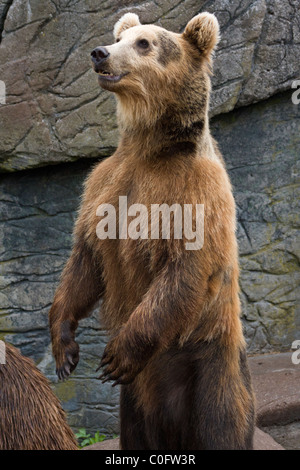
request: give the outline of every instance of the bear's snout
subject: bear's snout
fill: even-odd
[[[101,64],[111,55],[105,47],[96,47],[91,53],[92,60],[95,65],[96,66]]]

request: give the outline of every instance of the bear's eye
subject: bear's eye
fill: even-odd
[[[137,43],[137,45],[141,48],[145,49],[149,47],[149,42],[145,39],[140,39]]]

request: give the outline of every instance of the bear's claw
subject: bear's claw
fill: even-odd
[[[56,369],[56,373],[59,379],[59,380],[64,381],[70,374],[70,365],[68,364],[66,364],[61,367],[62,368]]]
[[[97,378],[104,383],[111,380],[115,382],[111,386],[122,385],[131,384],[144,367],[148,359],[144,353],[146,359],[143,363],[140,358],[137,362],[134,356],[130,354],[130,350],[127,345],[126,341],[126,336],[120,334],[109,342],[106,347],[102,357],[97,371],[103,367],[102,374]]]
[[[68,378],[69,375],[73,372],[77,365],[79,360],[79,348],[76,342],[72,341],[66,348],[64,345],[64,350],[61,350],[57,364],[56,372],[58,379],[62,381]]]

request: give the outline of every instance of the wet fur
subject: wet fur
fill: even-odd
[[[238,250],[235,233],[236,225],[235,206],[230,182],[219,150],[209,131],[208,116],[211,56],[218,39],[218,27],[215,16],[203,13],[192,19],[182,35],[168,32],[155,26],[141,26],[136,15],[125,15],[115,26],[117,45],[109,46],[110,57],[105,66],[110,70],[119,70],[120,65],[132,71],[112,90],[117,94],[119,124],[121,136],[119,145],[114,155],[97,165],[86,181],[83,199],[74,234],[74,248],[62,276],[50,313],[50,320],[53,348],[59,375],[65,378],[78,362],[78,347],[74,338],[78,321],[87,315],[95,302],[103,296],[102,320],[112,335],[100,364],[105,367],[102,377],[122,383],[121,402],[121,445],[123,449],[251,449],[254,423],[253,397],[240,318]],[[96,208],[106,202],[117,208],[119,195],[128,196],[128,206],[137,202],[150,208],[150,204],[205,204],[205,240],[202,250],[190,251],[185,250],[185,239],[155,240],[99,240],[96,235]],[[152,44],[148,54],[140,54],[135,50],[136,40],[144,35]],[[162,48],[171,47],[176,42],[173,60],[161,61]]]
[[[78,444],[70,428],[67,423],[65,414],[57,398],[51,390],[49,382],[35,366],[31,360],[21,355],[17,349],[6,343],[6,364],[0,364],[0,450],[78,450]]]

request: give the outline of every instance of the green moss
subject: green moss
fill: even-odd
[[[75,383],[72,379],[68,379],[70,380],[63,382],[59,382],[54,385],[55,392],[59,399],[63,402],[67,402],[72,400],[77,397],[76,396],[76,387]]]
[[[12,321],[9,314],[7,313],[1,314],[2,312],[0,309],[0,340],[5,341],[6,341],[6,337],[9,333],[10,337],[13,334],[14,330],[13,322]]]
[[[273,338],[280,338],[287,337],[291,336],[291,340],[295,329],[295,306],[290,306],[287,310],[286,306],[282,306],[282,314],[278,315],[274,321],[270,329],[270,344],[276,345],[277,341],[273,341]]]

